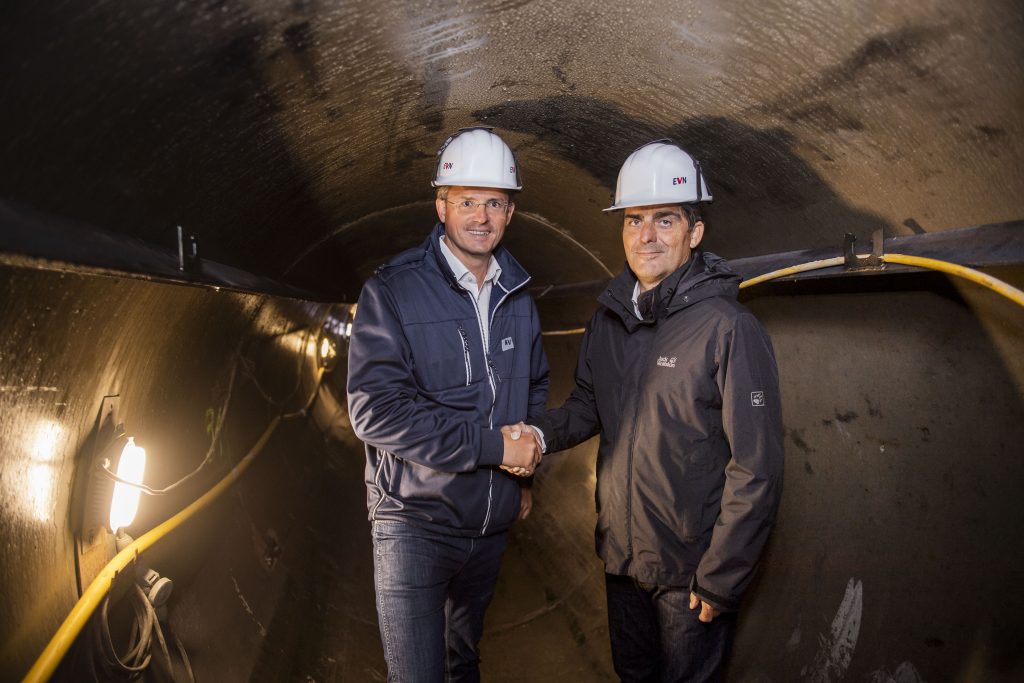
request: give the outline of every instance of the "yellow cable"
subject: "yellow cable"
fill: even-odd
[[[899,254],[883,254],[882,258],[885,262],[931,269],[967,279],[990,289],[1006,297],[1019,305],[1024,306],[1024,292],[1005,282],[974,269],[954,263],[930,258]],[[742,289],[768,281],[808,271],[843,265],[846,260],[842,257],[835,257],[791,266],[766,273],[743,281],[738,287]],[[556,336],[582,334],[586,328],[567,329],[543,332],[543,336]]]
[[[281,421],[302,415],[308,410],[317,395],[325,368],[321,367],[318,371],[313,392],[303,408],[297,412],[279,415],[274,418],[251,449],[233,469],[213,487],[199,498],[175,515],[137,539],[117,554],[100,572],[87,588],[24,679],[22,683],[31,683],[48,681],[100,602],[109,591],[118,573],[131,564],[135,558],[208,505],[238,480],[265,446]]]
[[[767,281],[803,272],[835,266],[843,265],[844,261],[844,257],[836,257],[832,258],[809,262],[784,268],[757,276],[743,281],[739,286],[740,289],[746,288]]]
[[[932,269],[967,279],[986,287],[1004,296],[1019,305],[1024,307],[1024,291],[1014,287],[1003,281],[971,268],[957,264],[930,258],[899,254],[883,254],[883,258],[886,262]]]
[[[1019,305],[1024,306],[1024,292],[1007,283],[972,268],[938,259],[891,253],[881,255],[884,262],[919,267],[938,271],[964,278],[986,287],[1006,297]],[[841,256],[788,267],[774,271],[746,280],[739,285],[741,289],[767,281],[803,272],[829,267],[843,265],[845,261]]]

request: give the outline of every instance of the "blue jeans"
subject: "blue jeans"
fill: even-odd
[[[689,609],[689,588],[658,586],[640,583],[631,577],[605,574],[610,634],[614,668],[623,683],[688,683],[721,681],[724,671],[725,660],[735,633],[736,613],[723,613],[708,623],[699,622],[699,609]]]
[[[400,683],[479,682],[479,644],[482,633],[485,611],[493,595],[507,539],[507,532],[476,538],[441,535],[398,521],[374,521],[373,525],[374,569],[379,626],[388,669],[388,682]]]

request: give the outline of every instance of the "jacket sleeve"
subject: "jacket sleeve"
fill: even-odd
[[[575,386],[571,394],[561,407],[550,410],[530,422],[542,430],[548,453],[567,449],[577,445],[600,432],[600,421],[593,388],[591,360],[588,353],[594,322],[593,318],[582,338],[575,377]]]
[[[549,365],[544,348],[538,311],[531,297],[530,304],[532,312],[531,324],[533,333],[531,352],[530,382],[527,414],[529,419],[543,414],[546,409],[549,389]]]
[[[722,398],[722,419],[724,432],[731,449],[731,458],[725,470],[726,479],[719,514],[709,547],[702,557],[691,588],[699,597],[725,612],[738,609],[741,596],[753,577],[760,556],[774,522],[781,494],[784,462],[783,431],[777,367],[769,338],[754,316],[748,313],[741,316],[730,333],[724,335],[719,343],[717,380]]]
[[[503,441],[500,431],[481,427],[471,422],[442,416],[419,391],[412,369],[412,353],[391,294],[378,277],[373,277],[365,284],[360,296],[350,339],[348,359],[348,410],[354,433],[365,443],[399,457],[440,471],[451,472],[471,471],[486,465],[500,465],[503,453]]]

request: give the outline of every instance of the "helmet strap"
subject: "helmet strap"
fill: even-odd
[[[700,162],[696,159],[693,159],[694,164],[696,173],[696,201],[698,202],[702,201],[702,174],[700,166]]]

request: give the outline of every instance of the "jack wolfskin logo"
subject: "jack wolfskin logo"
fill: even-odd
[[[765,405],[764,400],[764,391],[755,391],[751,393],[751,405],[755,407],[762,407]]]
[[[510,350],[514,349],[514,345],[512,337],[507,337],[501,340],[502,352]]]
[[[657,365],[662,367],[675,368],[676,366],[677,357],[670,357],[659,356],[657,360]]]

